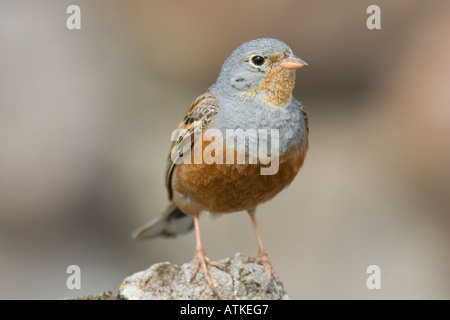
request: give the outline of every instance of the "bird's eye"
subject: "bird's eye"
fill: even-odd
[[[256,55],[251,58],[252,63],[257,66],[260,66],[264,64],[265,60],[265,58],[259,55]]]

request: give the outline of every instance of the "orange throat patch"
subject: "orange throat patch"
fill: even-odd
[[[270,103],[275,106],[279,107],[283,107],[287,105],[290,100],[292,95],[292,91],[295,85],[295,70],[288,70],[277,66],[267,71],[264,81],[253,89],[247,90],[246,93],[250,95],[254,95],[259,92],[263,94],[264,100]]]
[[[288,104],[291,98],[292,93],[295,83],[295,70],[287,70],[277,66],[266,73],[265,79],[255,90],[264,92],[264,99],[272,104],[276,106],[284,106]]]

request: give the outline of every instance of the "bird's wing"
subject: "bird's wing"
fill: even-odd
[[[296,100],[302,113],[302,114],[304,121],[305,127],[308,134],[309,132],[309,123],[307,114],[305,109],[303,105],[297,100]]]
[[[178,129],[182,129],[186,130],[179,140],[173,141],[170,150],[167,161],[165,180],[167,191],[168,189],[169,200],[172,200],[173,196],[172,183],[172,178],[174,170],[177,164],[176,160],[180,157],[179,152],[185,147],[187,142],[190,141],[192,147],[194,140],[194,128],[195,124],[201,121],[202,128],[205,129],[210,122],[212,117],[217,111],[218,104],[216,98],[211,92],[208,91],[201,95],[193,102],[188,110],[186,115],[181,123],[179,124]],[[190,139],[186,139],[184,138],[190,135]],[[174,154],[176,158],[172,159],[172,154]]]

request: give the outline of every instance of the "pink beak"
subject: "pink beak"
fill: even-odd
[[[289,55],[282,59],[280,63],[280,66],[285,69],[292,70],[294,70],[302,67],[307,65],[307,63],[298,57],[293,54],[289,54]]]

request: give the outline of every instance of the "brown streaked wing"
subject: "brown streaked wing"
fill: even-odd
[[[305,123],[305,127],[308,134],[309,132],[309,123],[307,114],[305,109],[303,105],[297,100],[296,100],[299,106],[302,113],[303,118]]]
[[[183,129],[188,130],[183,137],[190,135],[191,139],[191,148],[194,141],[193,134],[194,136],[194,123],[197,121],[201,121],[203,130],[210,122],[212,117],[216,112],[218,107],[216,98],[214,96],[211,92],[208,91],[201,95],[193,102],[188,110],[186,115],[181,123],[179,124],[178,129]],[[172,160],[171,155],[174,148],[183,149],[182,139],[177,141],[173,141],[170,150],[167,161],[165,180],[166,187],[168,191],[169,200],[172,200],[173,196],[172,185],[172,177],[176,164]]]

